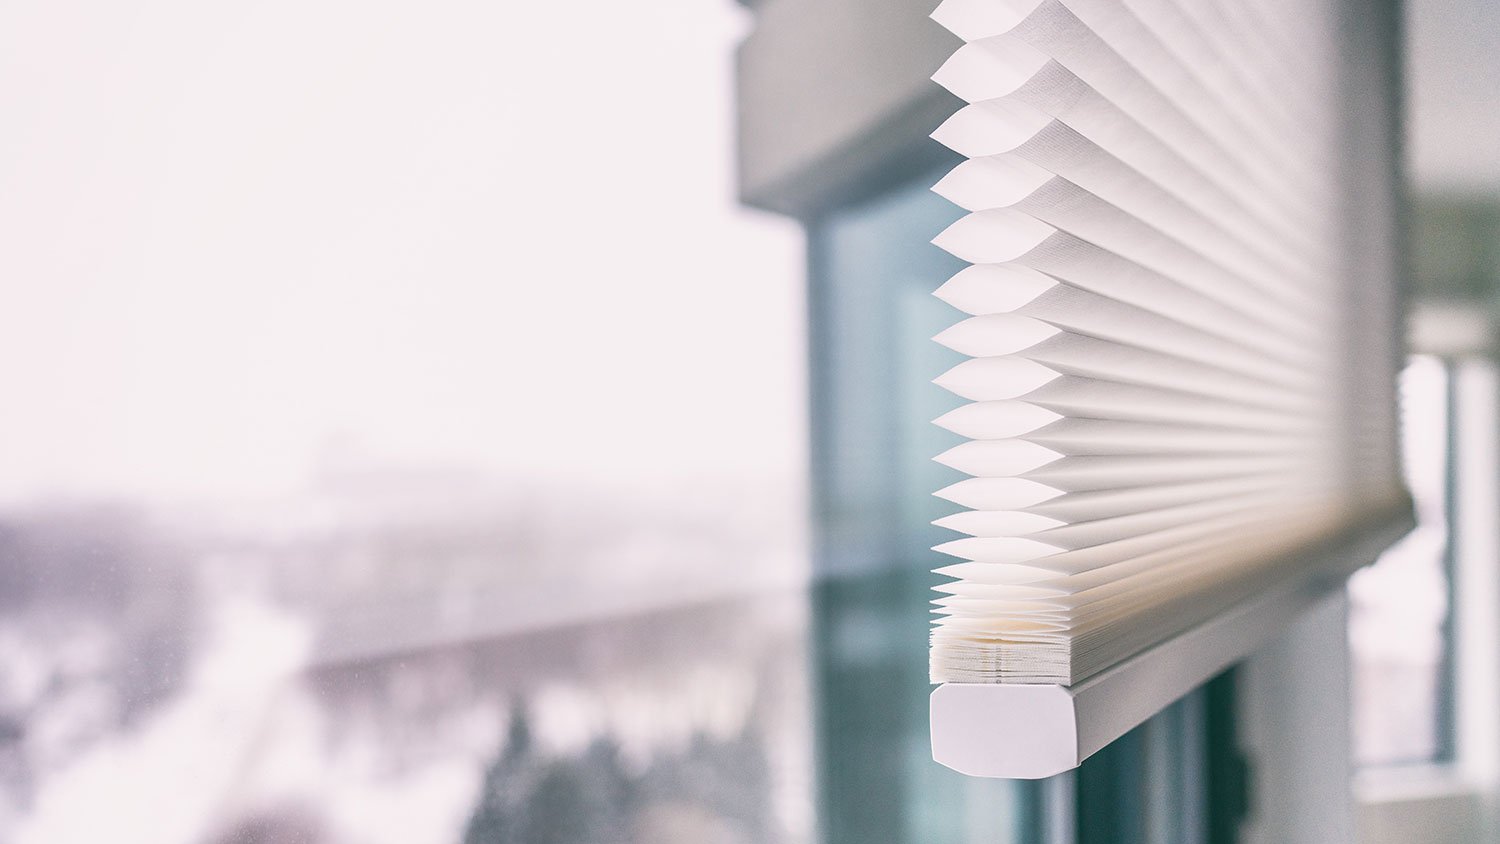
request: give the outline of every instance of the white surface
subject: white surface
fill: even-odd
[[[1455,684],[1456,760],[1461,775],[1476,794],[1480,823],[1492,831],[1500,827],[1500,723],[1500,660],[1495,643],[1500,642],[1500,539],[1494,515],[1500,510],[1500,456],[1497,452],[1500,386],[1495,363],[1485,360],[1471,360],[1458,363],[1455,372],[1456,482],[1454,605],[1456,680]]]
[[[931,696],[932,747],[935,761],[970,776],[1040,779],[1071,769],[1081,761],[1077,701],[1068,688],[1052,685],[949,684],[940,685]]]
[[[1349,726],[1347,615],[1347,599],[1340,589],[1294,623],[1279,625],[1278,635],[1243,665],[1239,685],[1239,740],[1250,765],[1251,814],[1241,830],[1241,844],[1337,844],[1353,841],[1354,821],[1351,787],[1352,759]]]
[[[1485,197],[1500,191],[1500,157],[1493,154],[1500,137],[1500,5],[1486,0],[1415,0],[1404,3],[1408,41],[1407,86],[1409,97],[1408,142],[1415,186],[1423,192],[1449,193]]]
[[[936,148],[925,135],[951,111],[951,99],[928,79],[954,47],[953,36],[924,18],[931,5],[897,0],[759,0],[753,4],[756,24],[737,52],[740,195],[750,204],[784,213],[805,214],[811,207],[824,207],[851,191],[868,190],[871,184],[924,159],[936,162]],[[714,0],[703,7],[734,6],[729,0]]]
[[[1495,326],[1489,313],[1466,303],[1419,302],[1413,304],[1408,313],[1407,336],[1409,351],[1414,354],[1426,354],[1444,356],[1483,354],[1495,344]]]
[[[1361,773],[1355,781],[1356,815],[1356,841],[1360,844],[1463,844],[1484,840],[1483,799],[1468,779],[1450,767],[1420,767],[1413,769],[1389,769]]]

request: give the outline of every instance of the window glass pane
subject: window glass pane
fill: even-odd
[[[547,4],[334,2],[187,5],[149,0],[140,4],[15,2],[1,10],[0,274],[10,285],[0,327],[0,841],[111,842],[810,841],[815,824],[806,590],[802,242],[795,223],[739,209],[733,193],[732,54],[748,13],[730,0]]]
[[[814,432],[816,619],[819,642],[816,663],[824,840],[831,842],[1022,842],[1038,834],[1038,784],[968,778],[932,762],[927,723],[927,630],[937,554],[929,548],[947,537],[929,523],[952,509],[928,492],[958,479],[957,473],[930,460],[958,440],[928,422],[953,406],[953,397],[929,382],[959,358],[929,339],[951,320],[951,310],[929,294],[962,265],[927,242],[962,211],[927,190],[935,177],[916,180],[878,199],[839,210],[811,229],[813,261],[811,302]]]

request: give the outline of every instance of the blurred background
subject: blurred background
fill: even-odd
[[[515,5],[466,2],[22,3],[0,7],[0,353],[0,842],[223,842],[1114,842],[1278,839],[1249,796],[1210,795],[1234,743],[1234,699],[1209,688],[1131,734],[1074,778],[1037,784],[969,780],[930,762],[926,718],[926,586],[947,469],[929,462],[950,436],[927,424],[948,400],[928,383],[952,354],[926,340],[952,317],[929,293],[959,266],[925,242],[960,212],[926,190],[951,160],[924,137],[953,106],[926,77],[952,46],[918,1],[666,0]],[[1362,841],[1486,840],[1500,761],[1497,642],[1494,312],[1500,301],[1500,10],[1476,1],[1412,0],[1406,9],[1414,248],[1411,362],[1403,378],[1408,468],[1422,527],[1351,583],[1347,616],[1351,784]],[[1400,822],[1433,817],[1422,836],[1402,839]]]

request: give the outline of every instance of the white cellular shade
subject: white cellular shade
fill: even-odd
[[[966,102],[933,136],[965,157],[933,190],[969,212],[934,241],[970,264],[936,292],[961,314],[935,340],[969,358],[935,380],[967,402],[935,421],[967,440],[935,458],[969,477],[936,493],[963,508],[935,522],[956,535],[935,549],[954,558],[936,604],[931,658],[933,681],[1073,684],[1305,572],[1305,549],[1404,507],[1392,425],[1394,262],[1359,243],[1372,232],[1391,232],[1391,206],[1364,202],[1351,184],[1349,129],[1336,95],[1343,73],[1334,1],[945,0],[932,17],[966,41],[933,78]]]

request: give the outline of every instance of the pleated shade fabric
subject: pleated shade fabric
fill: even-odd
[[[1394,411],[1397,300],[1392,201],[1359,181],[1362,153],[1341,94],[1351,72],[1333,0],[945,0],[932,16],[965,42],[933,78],[967,103],[933,137],[966,158],[933,189],[968,212],[934,241],[970,265],[936,290],[959,318],[935,340],[969,358],[936,380],[964,402],[936,422],[966,440],[936,458],[967,477],[936,493],[961,508],[936,522],[956,535],[935,549],[956,559],[943,567],[930,650],[933,682],[1077,683],[1264,590],[1282,588],[1302,573],[1287,568],[1294,553],[1407,504],[1397,467]]]

